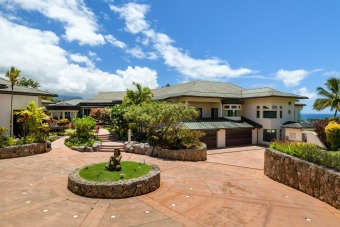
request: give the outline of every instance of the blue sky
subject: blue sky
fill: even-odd
[[[311,99],[302,101],[306,106],[303,112],[313,112],[312,104],[317,96],[316,87],[323,85],[328,78],[340,76],[340,34],[339,30],[340,18],[340,2],[335,0],[323,2],[319,1],[268,0],[264,1],[245,0],[239,1],[213,0],[146,0],[142,1],[112,0],[0,0],[0,75],[13,66],[19,68],[25,76],[41,82],[42,88],[60,94],[80,96],[87,98],[93,97],[98,91],[124,90],[132,87],[133,80],[151,88],[194,80],[225,81],[247,88],[269,87],[282,91],[308,96]]]

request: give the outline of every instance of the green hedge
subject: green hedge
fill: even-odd
[[[280,151],[305,160],[317,164],[333,169],[333,170],[340,171],[340,152],[329,152],[322,150],[319,149],[316,145],[308,143],[302,142],[285,142],[275,141],[270,144],[270,148]]]

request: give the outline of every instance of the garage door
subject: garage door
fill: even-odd
[[[226,131],[226,146],[232,146],[243,145],[247,145],[252,143],[252,130],[250,129],[229,129],[227,130]]]
[[[207,148],[216,148],[217,146],[217,131],[207,130],[208,131],[203,131],[205,134],[205,136],[200,139],[202,143],[203,141],[207,146]]]

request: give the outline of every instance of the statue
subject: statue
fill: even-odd
[[[119,149],[115,149],[114,151],[114,155],[110,157],[110,160],[108,165],[106,165],[106,169],[110,170],[111,171],[117,171],[121,170],[121,167],[120,162],[122,158],[122,157],[121,153]]]

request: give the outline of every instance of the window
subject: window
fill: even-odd
[[[84,116],[89,116],[90,114],[90,109],[84,109]]]
[[[224,108],[223,113],[223,117],[240,117],[242,113],[241,109],[241,105],[225,105]]]
[[[257,118],[260,118],[260,111],[256,111]]]
[[[280,112],[280,117],[281,119],[283,115],[282,114],[282,109]]]
[[[71,121],[71,113],[69,112],[65,112],[65,118]]]
[[[270,142],[276,139],[276,130],[274,129],[264,129],[263,132],[263,141],[268,142]]]
[[[211,118],[218,118],[218,108],[211,108]]]
[[[292,140],[296,140],[296,133],[294,132],[290,132],[289,135],[289,139]]]
[[[277,118],[277,111],[263,111],[263,118]]]

